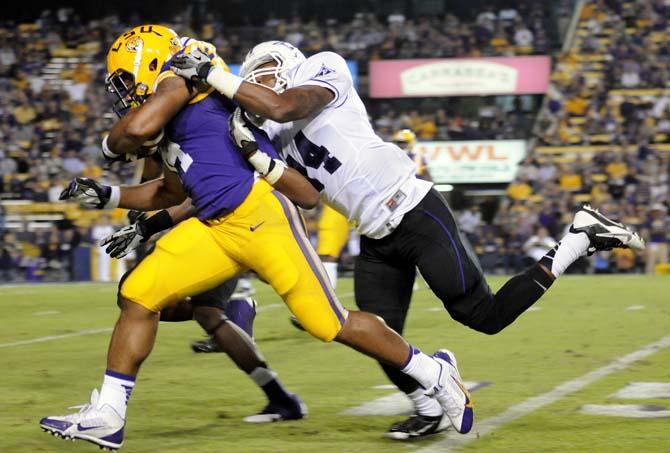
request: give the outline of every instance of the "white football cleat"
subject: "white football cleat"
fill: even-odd
[[[440,365],[441,370],[438,382],[435,387],[426,393],[427,395],[435,398],[441,405],[455,429],[462,434],[466,434],[471,430],[474,420],[473,402],[468,391],[464,385],[457,367],[457,363],[453,353],[445,349],[441,349],[431,356]]]
[[[644,240],[635,232],[623,224],[607,218],[596,209],[587,204],[582,206],[575,216],[572,224],[570,228],[570,232],[575,233],[583,232],[588,236],[590,243],[588,254],[590,255],[597,251],[604,250],[610,250],[614,248],[630,248],[638,250],[643,250],[645,246]]]
[[[90,403],[72,408],[80,408],[79,412],[60,416],[49,416],[42,419],[39,424],[43,430],[55,436],[70,440],[82,439],[98,445],[101,449],[118,450],[123,443],[125,421],[110,405],[105,405],[100,408],[96,407],[99,395],[97,389],[94,389],[91,395]]]

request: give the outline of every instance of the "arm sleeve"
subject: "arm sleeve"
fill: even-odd
[[[346,61],[339,55],[333,52],[320,52],[310,57],[299,67],[294,80],[293,87],[308,85],[314,85],[321,86],[328,89],[333,92],[334,96],[333,100],[327,105],[332,106],[340,106],[346,99],[349,92],[353,85],[353,80]]]

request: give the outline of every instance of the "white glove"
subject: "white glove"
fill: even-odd
[[[201,51],[198,47],[194,47],[189,53],[183,53],[174,57],[170,61],[170,69],[176,74],[188,80],[194,81],[207,82],[207,76],[212,67],[212,62],[208,55]]]
[[[258,149],[258,145],[252,132],[247,125],[242,111],[239,106],[229,118],[229,133],[232,140],[241,151],[246,158]]]
[[[118,206],[120,199],[120,188],[117,186],[109,186],[103,185],[90,178],[78,178],[72,180],[66,189],[61,192],[58,200],[68,200],[73,199],[79,203],[81,207],[88,209],[112,209]]]
[[[99,245],[103,247],[107,246],[105,252],[113,258],[122,258],[135,249],[142,243],[148,239],[144,230],[143,222],[140,221],[122,228],[101,240]]]

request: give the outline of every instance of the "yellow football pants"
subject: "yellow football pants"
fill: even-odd
[[[329,256],[335,258],[339,258],[343,248],[347,242],[349,234],[349,226],[348,219],[340,213],[327,205],[324,205],[318,224],[318,233],[317,252],[319,256]]]
[[[204,223],[192,218],[179,224],[156,243],[155,250],[146,256],[123,280],[120,287],[120,296],[156,312],[188,296],[192,296],[212,288],[249,269],[256,271],[261,278],[270,284],[309,333],[324,341],[332,341],[340,330],[348,314],[337,298],[319,259],[305,235],[297,210],[289,200],[261,179],[255,185],[243,203],[231,213],[217,220]]]

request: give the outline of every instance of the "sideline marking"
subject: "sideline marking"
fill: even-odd
[[[41,311],[33,313],[34,316],[46,316],[59,314],[62,312],[55,310],[49,310],[45,311]]]
[[[607,404],[603,405],[595,404],[588,404],[581,407],[579,411],[584,414],[592,415],[605,416],[636,418],[648,419],[663,418],[670,418],[670,411],[661,406],[632,404]]]
[[[89,329],[79,331],[66,334],[41,337],[36,338],[32,339],[0,344],[0,348],[5,348],[26,345],[57,340],[68,338],[83,336],[101,333],[111,332],[114,328],[108,327],[107,328]]]
[[[624,399],[670,399],[670,382],[631,382],[615,393],[609,396],[609,398]]]
[[[530,398],[518,404],[509,407],[506,411],[488,418],[478,423],[475,418],[474,428],[470,433],[463,435],[451,431],[443,439],[417,451],[421,453],[444,452],[450,447],[462,446],[490,433],[501,426],[511,422],[543,407],[549,405],[566,396],[577,392],[591,384],[611,374],[625,369],[632,364],[670,346],[670,336],[665,336],[658,340],[624,356],[618,358],[603,367],[594,370],[572,380],[564,382],[548,392]]]
[[[629,311],[635,311],[644,309],[646,307],[643,305],[633,305],[628,307],[624,310]]]

